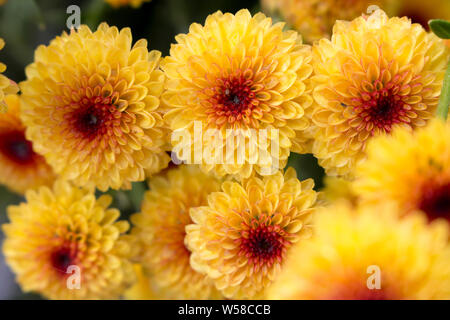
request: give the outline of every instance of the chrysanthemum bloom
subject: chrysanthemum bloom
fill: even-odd
[[[57,181],[51,191],[48,187],[42,187],[37,191],[27,191],[26,196],[27,203],[8,207],[9,223],[2,226],[6,237],[3,244],[3,251],[7,262],[17,277],[17,281],[25,292],[33,291],[51,299],[116,299],[134,281],[135,275],[129,259],[134,253],[131,236],[123,234],[130,228],[127,221],[116,221],[120,214],[117,209],[107,209],[112,199],[108,196],[103,196],[96,200],[95,195],[87,190],[74,187],[67,182]]]
[[[253,177],[241,183],[227,181],[222,184],[222,192],[212,193],[208,199],[208,206],[190,209],[194,223],[186,227],[188,247],[192,250],[191,263],[193,268],[205,273],[214,280],[216,287],[228,298],[248,298],[263,297],[265,290],[279,273],[287,252],[292,244],[311,235],[311,220],[317,195],[313,188],[313,181],[309,179],[301,182],[297,179],[295,170],[289,167],[284,176],[281,172],[263,178]]]
[[[119,30],[104,23],[99,26],[96,32],[91,32],[87,26],[82,26],[77,30],[53,39],[49,46],[40,46],[35,53],[35,62],[26,68],[27,80],[21,83],[23,95],[22,118],[27,128],[27,137],[32,140],[37,152],[43,155],[58,174],[80,186],[95,185],[101,190],[123,188],[130,188],[131,182],[144,180],[146,173],[156,172],[166,165],[169,158],[161,148],[165,142],[163,120],[159,112],[160,96],[163,89],[164,75],[159,69],[160,52],[154,51],[148,52],[146,40],[140,40],[132,46],[132,36],[129,28]]]
[[[280,0],[278,5],[280,13],[287,22],[294,28],[302,34],[306,41],[311,42],[324,38],[329,38],[334,24],[338,20],[351,20],[370,10],[372,6],[376,5],[385,9],[385,5],[389,0],[354,0],[350,1],[346,0]]]
[[[379,300],[430,299],[450,299],[450,248],[447,242],[448,231],[440,225],[429,226],[422,214],[415,213],[404,219],[396,217],[394,206],[352,208],[344,205],[329,207],[326,212],[321,212],[316,215],[315,226],[315,234],[312,239],[293,248],[279,277],[269,291],[268,299],[312,299]]]
[[[152,1],[150,0],[104,0],[113,7],[116,8],[124,6],[130,6],[134,8],[136,8],[140,7],[143,3]]]
[[[18,92],[18,87],[16,83],[8,78],[1,74],[2,73],[6,70],[6,66],[2,63],[0,61],[0,113],[2,113],[6,111],[7,107],[5,100],[5,96],[9,94],[14,94]],[[0,39],[0,51],[4,46],[5,44],[3,39],[1,37]]]
[[[220,181],[216,178],[207,175],[195,166],[184,166],[168,171],[165,176],[152,178],[150,182],[150,190],[146,193],[142,206],[142,212],[131,217],[134,225],[133,234],[139,238],[141,245],[140,261],[151,278],[164,292],[169,299],[202,299],[219,298],[220,296],[212,281],[202,274],[191,268],[189,259],[191,255],[185,244],[186,226],[192,223],[189,213],[190,208],[207,205],[207,196],[212,192],[220,190]]]
[[[19,193],[24,193],[26,190],[35,188],[44,185],[51,185],[55,178],[53,171],[48,165],[42,156],[33,151],[32,143],[25,138],[25,128],[19,117],[20,99],[18,95],[8,95],[5,99],[8,109],[7,113],[0,115],[0,183],[5,185],[12,190]]]
[[[315,102],[312,117],[316,130],[313,152],[328,174],[334,176],[338,175],[352,178],[354,167],[364,159],[366,142],[375,136],[390,133],[395,124],[413,129],[424,126],[435,112],[439,98],[447,62],[450,56],[449,51],[440,39],[433,34],[429,34],[418,24],[411,24],[407,18],[388,18],[383,11],[379,10],[370,15],[358,18],[351,22],[338,21],[334,27],[332,41],[321,39],[313,49],[315,62],[315,87],[314,94]]]
[[[165,116],[172,130],[180,131],[183,136],[190,135],[192,144],[186,152],[175,150],[177,156],[180,160],[189,161],[188,157],[199,152],[194,145],[198,142],[203,149],[211,145],[218,156],[223,155],[223,162],[218,158],[208,159],[203,158],[198,161],[206,171],[213,170],[220,175],[231,174],[245,178],[256,172],[264,174],[263,170],[279,162],[278,168],[283,168],[286,164],[290,151],[304,152],[306,138],[304,130],[309,127],[309,122],[304,115],[312,103],[312,97],[310,93],[309,78],[312,72],[310,47],[302,44],[301,37],[294,31],[283,31],[283,23],[272,24],[271,19],[260,13],[252,17],[248,10],[242,10],[234,14],[217,12],[207,17],[204,27],[196,23],[191,25],[188,34],[181,34],[176,37],[177,44],[172,45],[169,56],[162,61],[162,68],[168,77],[167,90],[163,95],[163,101],[169,110]],[[200,123],[203,134],[198,138],[195,133],[195,123]],[[208,129],[216,129],[221,135],[207,135]],[[267,139],[259,139],[259,134],[267,132]],[[172,138],[172,144],[177,144],[180,140]],[[271,152],[274,144],[278,150]],[[253,131],[258,138],[249,134]]]
[[[412,133],[403,129],[395,130],[392,136],[386,137],[380,137],[371,141],[367,149],[368,159],[356,168],[357,178],[354,189],[358,192],[362,201],[375,202],[383,202],[388,200],[396,202],[404,213],[416,210],[424,211],[430,220],[442,218],[450,223],[450,123],[445,124],[439,119],[429,122],[428,126]]]

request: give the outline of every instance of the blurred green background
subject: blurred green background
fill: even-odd
[[[176,34],[188,32],[189,25],[194,22],[203,23],[208,14],[221,10],[225,12],[235,12],[242,8],[247,8],[254,13],[260,11],[259,0],[197,0],[193,1],[183,0],[153,0],[149,3],[145,3],[138,9],[123,7],[115,10],[102,0],[71,1],[67,0],[9,0],[6,4],[0,7],[0,37],[4,39],[6,43],[4,49],[0,51],[0,61],[7,65],[6,76],[17,82],[23,81],[25,77],[24,68],[32,62],[35,48],[41,44],[48,44],[51,39],[67,30],[66,21],[69,15],[66,11],[68,6],[75,4],[81,8],[81,23],[89,25],[94,30],[100,22],[105,21],[120,28],[127,27],[131,28],[135,40],[142,38],[148,39],[150,49],[156,49],[167,55]],[[21,293],[20,288],[15,284],[14,277],[5,264],[2,254],[0,252],[0,299],[39,299],[37,295]],[[146,186],[140,183],[136,183],[132,191],[124,191],[112,192],[115,198],[114,205],[122,211],[124,218],[139,209],[139,203]],[[301,178],[314,177],[316,181],[316,188],[321,188],[322,182],[323,170],[317,165],[317,161],[310,155],[292,155],[288,164],[295,167]],[[20,203],[23,198],[10,192],[0,185],[0,223],[7,222],[6,209],[8,205]],[[4,236],[0,230],[0,243]]]

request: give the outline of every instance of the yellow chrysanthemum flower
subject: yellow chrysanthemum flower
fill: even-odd
[[[202,157],[198,162],[206,171],[213,170],[220,175],[232,174],[245,179],[255,172],[264,174],[263,169],[273,168],[275,162],[279,162],[278,168],[283,168],[286,164],[290,151],[304,152],[306,138],[304,132],[310,125],[304,114],[313,102],[310,94],[309,77],[312,72],[310,47],[302,44],[301,38],[295,31],[283,31],[283,23],[272,24],[271,19],[260,13],[252,17],[248,10],[242,10],[234,14],[217,12],[207,17],[204,27],[196,23],[191,25],[188,34],[181,34],[176,37],[177,43],[172,45],[169,56],[162,61],[162,68],[168,77],[167,90],[163,95],[163,101],[169,111],[164,115],[172,130],[191,137],[187,152],[176,148],[175,153],[180,160],[193,162],[191,153],[197,154],[197,143],[205,148],[212,146],[218,158],[206,159]],[[195,132],[195,126],[198,122],[204,135],[198,136]],[[260,140],[262,129],[266,129],[267,139]],[[178,138],[171,137],[173,145],[179,143]],[[217,130],[212,132],[217,134],[207,135],[208,129]]]
[[[7,105],[5,101],[5,96],[9,94],[14,94],[18,92],[18,87],[16,83],[8,78],[1,74],[2,73],[6,70],[6,66],[2,63],[0,61],[0,114],[6,112],[7,108]],[[3,39],[1,37],[0,39],[0,50],[4,48],[5,43]]]
[[[312,114],[312,119],[316,126],[313,153],[319,160],[319,164],[325,168],[328,175],[352,178],[355,165],[365,159],[365,143],[374,136],[389,133],[395,125],[413,128],[424,126],[434,114],[439,98],[445,71],[450,55],[443,42],[433,34],[428,34],[419,24],[411,24],[407,18],[388,18],[383,11],[379,10],[367,17],[363,16],[351,22],[338,21],[334,27],[332,41],[321,39],[314,48],[315,83],[314,96],[316,102]]]
[[[355,189],[363,202],[383,202],[388,200],[396,202],[401,209],[402,213],[418,210],[424,211],[430,220],[441,218],[450,223],[450,122],[446,124],[437,119],[430,122],[428,126],[412,133],[407,130],[401,129],[394,131],[393,135],[388,137],[380,137],[371,141],[367,149],[368,159],[357,168],[357,179],[355,183]]]
[[[284,175],[280,172],[262,179],[253,177],[241,183],[227,181],[222,184],[222,192],[212,193],[208,198],[208,206],[193,208],[190,213],[194,223],[186,227],[188,248],[192,251],[191,264],[194,269],[205,273],[214,280],[216,287],[228,298],[237,298],[235,299],[262,297],[265,290],[279,273],[287,251],[292,244],[311,235],[310,219],[313,213],[317,195],[313,188],[313,181],[310,179],[300,182],[297,178],[295,170],[289,168]]]
[[[138,264],[133,265],[136,274],[137,280],[135,284],[124,292],[123,297],[128,300],[156,300],[161,299],[161,295],[151,285],[151,280],[144,272],[142,265]]]
[[[145,195],[142,205],[142,212],[131,217],[134,226],[133,233],[140,239],[141,247],[140,261],[151,278],[164,292],[168,299],[198,299],[221,298],[214,286],[213,282],[204,275],[192,269],[189,261],[191,254],[185,244],[186,226],[192,223],[189,213],[190,208],[207,205],[207,196],[212,192],[220,190],[220,181],[216,178],[207,175],[194,166],[183,166],[170,170],[163,176],[153,178],[150,182],[150,190]]]
[[[269,291],[268,298],[273,299],[311,299],[386,300],[421,299],[450,299],[450,247],[447,242],[448,230],[437,225],[429,226],[421,214],[415,213],[402,220],[396,217],[394,206],[352,208],[344,205],[339,205],[318,213],[314,222],[315,234],[312,239],[293,248],[279,277]]]
[[[53,171],[48,165],[42,156],[33,151],[32,143],[25,138],[25,128],[20,119],[20,98],[16,95],[8,95],[5,99],[8,109],[7,113],[0,115],[0,184],[4,184],[10,189],[18,193],[23,193],[27,190],[36,188],[43,185],[51,185],[55,178]]]
[[[345,0],[278,0],[278,8],[284,19],[304,37],[307,41],[311,43],[322,38],[329,38],[334,24],[338,20],[351,20],[371,10],[376,6],[386,9],[389,0],[355,0],[351,1]]]
[[[112,199],[108,196],[103,196],[97,199],[92,191],[74,187],[70,184],[59,180],[54,185],[53,190],[43,186],[37,191],[27,191],[26,196],[27,203],[8,207],[9,223],[2,226],[6,237],[3,244],[3,252],[7,262],[17,277],[17,281],[25,292],[33,291],[51,299],[109,299],[118,298],[128,286],[133,283],[135,274],[129,259],[135,254],[132,237],[124,234],[129,228],[128,222],[115,220],[121,215],[117,209],[107,209]]]
[[[166,166],[169,158],[162,148],[165,142],[163,119],[159,112],[160,96],[163,90],[164,75],[158,66],[161,53],[157,51],[148,52],[146,40],[141,39],[132,46],[132,38],[130,28],[120,30],[102,23],[95,32],[91,32],[88,27],[83,25],[79,28],[52,40],[49,46],[40,46],[35,53],[35,62],[26,68],[27,80],[20,84],[23,94],[22,119],[27,127],[27,137],[32,140],[37,152],[44,155],[48,162],[61,177],[81,186],[95,186],[102,190],[109,188],[130,188],[131,182],[144,180],[145,172],[154,173]]]
[[[142,4],[146,2],[150,2],[152,0],[104,0],[113,7],[116,8],[124,6],[130,6],[134,8],[139,8]]]

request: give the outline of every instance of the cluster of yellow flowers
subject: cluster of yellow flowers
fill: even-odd
[[[9,108],[0,118],[0,182],[25,195],[26,202],[8,208],[9,223],[2,226],[6,236],[3,247],[6,260],[24,291],[33,291],[52,299],[257,299],[450,299],[450,123],[435,118],[450,52],[443,40],[406,18],[389,18],[381,9],[350,21],[336,21],[330,39],[322,38],[311,46],[302,43],[302,36],[260,13],[252,16],[247,9],[234,14],[217,12],[207,17],[204,25],[192,23],[187,34],[178,34],[167,58],[155,50],[149,51],[143,38],[133,44],[130,28],[118,29],[102,23],[95,32],[83,25],[37,48],[33,62],[26,69],[26,80],[20,83],[20,96],[14,83],[0,74],[0,102]],[[186,153],[176,148],[171,133],[182,130],[195,136],[196,123],[223,133],[219,152],[225,152],[229,129],[277,130],[279,171],[264,176],[264,167],[254,159],[265,153],[246,153],[242,162],[236,160],[240,144],[232,145],[231,163],[211,163],[205,160],[168,169],[170,151],[181,161],[197,151],[196,144],[207,146],[213,142],[206,134],[189,145]],[[131,216],[131,223],[119,221],[120,211],[110,208],[110,196],[95,197],[95,190],[130,189],[132,183],[150,178],[141,211]],[[285,169],[290,152],[313,153],[328,175],[325,193],[315,192],[312,179],[300,181],[292,168]],[[375,266],[381,271],[381,287],[368,287],[368,268]],[[73,265],[78,269],[79,287],[73,289]],[[273,145],[258,143],[258,150],[268,151]],[[239,143],[248,145],[251,135]]]

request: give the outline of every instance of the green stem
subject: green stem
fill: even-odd
[[[450,101],[450,63],[449,61],[447,68],[443,83],[443,85],[439,102],[437,110],[437,117],[443,118],[444,122],[447,118],[447,116],[449,111]]]

